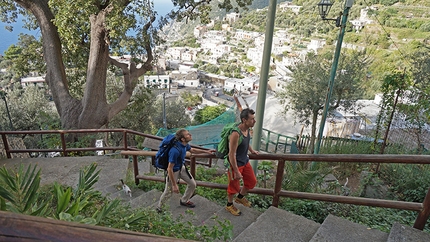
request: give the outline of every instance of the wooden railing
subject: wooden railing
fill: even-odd
[[[82,129],[80,130],[42,130],[20,131],[0,131],[5,151],[7,158],[12,158],[11,154],[18,153],[25,153],[36,152],[40,153],[53,152],[59,152],[63,156],[69,156],[69,153],[74,152],[101,151],[110,151],[133,150],[142,150],[133,145],[130,143],[134,143],[135,137],[133,136],[138,136],[146,138],[149,138],[162,141],[163,137],[147,134],[136,131],[125,129]],[[69,147],[73,144],[68,144],[66,141],[66,135],[71,134],[99,134],[102,133],[118,133],[122,135],[122,146],[89,147],[79,148]],[[10,136],[35,135],[58,135],[61,141],[61,148],[57,148],[41,149],[37,148],[33,149],[15,149],[10,146],[7,137]],[[200,146],[190,145],[193,147],[198,147]]]
[[[67,130],[39,131],[0,131],[8,159],[11,153],[38,152],[61,152],[65,157],[69,152],[76,151],[119,150],[122,150],[122,155],[133,156],[136,183],[141,179],[164,182],[163,177],[148,176],[139,174],[137,168],[137,156],[142,155],[154,156],[156,152],[142,154],[142,151],[134,147],[129,146],[127,140],[131,134],[160,140],[163,138],[125,129],[95,129],[93,130]],[[408,202],[357,197],[310,193],[288,191],[282,190],[282,184],[284,173],[285,161],[291,161],[304,162],[308,161],[319,162],[367,163],[392,163],[415,164],[430,164],[430,155],[346,155],[342,154],[334,155],[281,154],[260,154],[258,155],[250,155],[250,159],[259,160],[269,160],[278,161],[276,172],[276,180],[274,189],[260,188],[255,188],[250,191],[252,193],[273,196],[272,205],[278,206],[280,197],[284,197],[350,204],[409,210],[418,212],[417,218],[414,224],[414,228],[423,230],[424,226],[430,215],[430,189],[428,189],[427,195],[422,203]],[[124,139],[123,146],[119,147],[101,147],[79,148],[67,148],[64,135],[70,133],[99,133],[102,132],[122,132]],[[7,135],[17,135],[19,134],[60,134],[63,145],[61,149],[11,149],[8,144]],[[203,186],[218,189],[226,189],[228,185],[208,182],[198,181],[198,174],[196,174],[196,159],[207,158],[215,158],[215,155],[203,154],[199,154],[190,156],[191,172],[196,179],[198,186]]]
[[[39,217],[9,212],[0,211],[0,241],[46,241],[65,242],[76,241],[83,242],[106,241],[125,241],[148,242],[152,241],[161,242],[185,242],[190,240],[181,239],[145,233],[136,232],[99,226],[85,224]]]
[[[260,188],[254,188],[248,192],[251,193],[272,196],[272,206],[278,207],[280,197],[284,197],[341,203],[388,208],[417,211],[418,215],[413,227],[422,231],[430,215],[430,187],[422,203],[377,199],[347,196],[299,192],[282,190],[282,183],[284,179],[284,170],[286,161],[292,161],[303,162],[307,161],[318,162],[332,162],[355,163],[392,163],[415,164],[430,164],[430,156],[422,155],[346,155],[343,154],[333,155],[281,154],[264,154],[254,155],[250,154],[250,159],[261,160],[270,160],[277,161],[276,178],[274,189]],[[226,190],[228,185],[209,182],[199,181],[198,173],[196,175],[196,162],[197,158],[215,158],[215,155],[203,154],[190,155],[190,172],[195,177],[197,185],[200,186]],[[157,176],[150,176],[139,174],[137,168],[137,156],[141,155],[146,156],[153,156],[156,152],[128,151],[122,151],[121,155],[129,155],[133,156],[134,170],[136,185],[141,180],[149,180],[153,181],[164,182],[164,178]]]

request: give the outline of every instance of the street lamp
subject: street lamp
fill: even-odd
[[[330,10],[332,5],[334,5],[329,1],[331,0],[321,0],[318,4],[319,13],[322,19],[325,20],[332,20],[336,21],[336,27],[340,27],[340,22],[341,18],[339,17],[343,14],[341,12],[339,16],[335,19],[325,17],[328,15],[328,14]]]
[[[322,116],[320,124],[320,127],[318,135],[317,142],[314,149],[314,154],[318,154],[320,150],[321,142],[328,111],[330,103],[330,99],[332,94],[337,67],[341,49],[343,38],[345,32],[347,20],[350,8],[352,7],[354,0],[346,0],[343,12],[340,14],[342,15],[335,19],[330,19],[326,18],[327,15],[332,5],[331,0],[322,0],[318,5],[320,17],[324,20],[336,20],[336,26],[340,27],[340,31],[337,43],[331,70],[330,75],[328,86],[328,90],[326,98]],[[339,22],[341,18],[341,23]]]
[[[7,114],[9,119],[10,127],[11,130],[14,130],[12,123],[10,114],[6,98],[7,93],[3,90],[0,90],[0,98],[4,100],[6,108]]]

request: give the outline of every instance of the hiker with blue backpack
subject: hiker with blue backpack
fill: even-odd
[[[245,197],[250,189],[254,188],[257,182],[255,175],[249,160],[248,152],[259,155],[258,151],[253,150],[250,145],[250,129],[255,125],[255,113],[252,109],[246,108],[241,111],[240,116],[241,122],[238,124],[236,129],[232,129],[228,139],[228,155],[227,157],[229,164],[228,176],[229,182],[227,190],[228,200],[225,209],[235,216],[241,215],[241,211],[233,205],[233,201],[246,207],[251,207],[251,204]],[[243,183],[243,186],[240,185],[240,179]],[[237,193],[238,195],[234,198]]]
[[[167,200],[171,197],[172,193],[179,193],[178,180],[183,179],[187,183],[187,187],[183,195],[180,200],[180,205],[185,206],[193,209],[196,205],[192,202],[190,200],[196,188],[196,182],[185,166],[185,159],[187,151],[198,154],[207,153],[212,154],[216,150],[206,150],[193,148],[188,144],[192,140],[192,136],[189,131],[184,129],[181,129],[176,132],[174,139],[165,142],[171,142],[172,145],[168,151],[167,157],[168,163],[166,170],[167,170],[166,183],[164,191],[160,198],[157,208],[157,212],[161,212],[164,204]],[[169,139],[171,137],[167,136],[165,139]],[[162,143],[160,146],[163,146],[164,139]]]

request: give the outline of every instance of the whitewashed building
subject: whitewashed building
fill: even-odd
[[[160,89],[169,87],[170,79],[169,75],[144,75],[143,78],[144,78],[143,83],[144,86],[150,88],[148,87],[156,88],[160,88]]]
[[[21,85],[24,89],[25,88],[28,86],[32,85],[40,87],[44,87],[45,85],[45,76],[37,76],[35,77],[30,77],[22,78],[21,81]]]

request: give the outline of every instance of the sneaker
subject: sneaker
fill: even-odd
[[[185,203],[180,200],[180,205],[185,206],[190,208],[194,208],[196,206],[193,202],[189,201]]]
[[[251,207],[251,203],[244,197],[240,199],[241,198],[236,197],[234,200],[236,203],[241,204],[246,207]]]
[[[225,209],[233,215],[237,216],[241,215],[241,211],[233,205],[229,206],[226,206]]]

